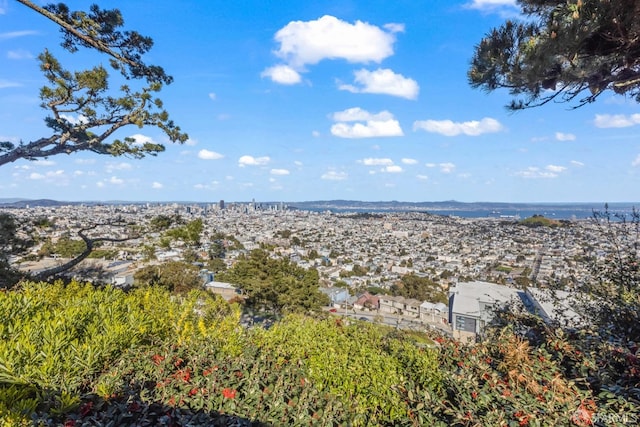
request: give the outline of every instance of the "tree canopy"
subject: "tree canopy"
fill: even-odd
[[[218,275],[218,280],[224,281],[238,285],[247,296],[247,303],[253,306],[270,310],[278,313],[318,311],[322,305],[328,304],[328,298],[320,292],[318,287],[319,277],[317,270],[313,269],[308,270],[298,266],[287,259],[275,259],[270,257],[266,251],[258,249],[253,251],[247,256],[240,257],[230,270]]]
[[[572,103],[576,108],[591,102],[606,91],[628,96],[640,103],[640,0],[517,0],[524,16],[522,21],[508,20],[501,26],[488,33],[476,47],[468,75],[471,86],[491,91],[505,87],[515,97],[507,108],[515,110],[543,105],[551,101]]]
[[[46,84],[40,89],[41,107],[49,112],[44,121],[51,133],[36,140],[14,144],[8,141],[0,141],[0,166],[21,159],[34,160],[64,153],[69,154],[80,151],[89,151],[102,154],[140,158],[164,151],[164,145],[152,142],[140,143],[133,138],[111,139],[119,129],[132,125],[139,127],[152,126],[161,129],[172,142],[184,142],[189,138],[169,117],[161,99],[155,97],[165,84],[170,84],[173,80],[160,66],[145,64],[142,56],[151,49],[153,42],[151,38],[143,36],[134,31],[121,31],[124,21],[119,9],[102,9],[93,4],[88,11],[71,11],[64,3],[52,4],[42,7],[28,0],[17,1],[52,21],[59,26],[62,33],[62,47],[72,54],[82,48],[97,50],[110,57],[110,65],[127,83],[119,86],[119,91],[109,90],[110,75],[102,65],[79,71],[70,71],[47,49],[39,55],[40,68],[46,79]],[[134,80],[140,82],[135,88],[130,85]]]

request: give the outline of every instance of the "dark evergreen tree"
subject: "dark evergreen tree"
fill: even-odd
[[[468,75],[471,86],[489,91],[505,88],[515,97],[508,108],[515,110],[538,106],[551,101],[569,102],[574,101],[576,107],[595,101],[598,96],[608,90],[618,94],[623,94],[640,102],[640,0],[517,0],[524,16],[521,21],[508,20],[500,27],[492,30],[476,47]]]
[[[16,144],[6,141],[0,141],[0,166],[21,159],[34,160],[60,154],[69,154],[80,151],[90,151],[101,154],[139,158],[165,151],[163,145],[149,142],[139,144],[132,138],[112,139],[119,129],[131,125],[139,127],[154,126],[163,130],[171,142],[184,142],[188,138],[170,118],[160,99],[153,96],[173,80],[160,66],[146,64],[141,57],[152,48],[153,40],[134,31],[121,31],[124,21],[119,9],[103,10],[93,4],[88,11],[71,11],[64,3],[52,4],[42,7],[29,0],[17,0],[21,3],[58,25],[62,33],[62,46],[68,51],[73,53],[82,47],[98,51],[109,56],[111,67],[125,79],[127,84],[111,84],[120,91],[109,90],[110,73],[101,65],[79,71],[71,71],[64,68],[62,64],[50,51],[46,50],[38,56],[40,67],[48,83],[40,89],[41,105],[48,113],[45,122],[51,133],[36,140]],[[78,120],[70,120],[68,115],[77,115]]]

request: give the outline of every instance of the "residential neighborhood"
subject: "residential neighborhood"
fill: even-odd
[[[47,218],[51,226],[37,229],[40,243],[31,249],[31,255],[12,259],[18,268],[34,273],[65,262],[57,253],[36,257],[44,242],[54,242],[64,236],[73,237],[79,229],[96,237],[122,238],[121,242],[105,242],[99,249],[110,250],[111,257],[86,259],[75,272],[82,280],[97,280],[90,272],[100,269],[100,280],[118,286],[132,285],[134,272],[146,265],[184,259],[186,253],[194,249],[179,239],[168,241],[161,232],[146,228],[153,219],[160,216],[178,218],[184,223],[196,220],[202,221],[202,232],[194,251],[204,259],[213,244],[212,237],[227,236],[216,244],[222,245],[224,266],[231,267],[239,256],[258,248],[268,250],[271,257],[288,259],[302,268],[318,270],[321,290],[330,298],[330,306],[417,320],[427,325],[445,325],[456,338],[475,338],[489,318],[493,305],[516,299],[550,319],[555,309],[543,304],[537,289],[554,288],[570,292],[573,286],[589,278],[587,249],[597,247],[597,226],[590,220],[566,221],[555,227],[526,227],[514,219],[494,218],[465,218],[413,212],[389,213],[370,215],[309,211],[289,209],[283,204],[221,203],[205,205],[162,204],[100,205],[75,205],[56,207],[29,207],[5,210],[22,220]],[[443,301],[421,300],[395,295],[389,290],[406,275],[427,278],[438,286],[444,297]],[[233,286],[215,281],[215,274],[203,267],[201,275],[208,288],[230,299],[239,293]],[[145,231],[133,236],[127,227],[114,227],[114,218]]]

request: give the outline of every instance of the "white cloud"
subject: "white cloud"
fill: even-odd
[[[302,79],[300,74],[296,70],[289,66],[285,65],[275,65],[277,66],[270,67],[266,69],[261,73],[261,77],[269,77],[273,81],[280,84],[287,85],[293,85],[301,82]]]
[[[576,140],[576,136],[574,134],[568,133],[556,132],[555,134],[555,138],[559,141],[572,141]]]
[[[130,163],[122,162],[118,163],[107,163],[106,168],[107,173],[110,173],[116,170],[131,170],[133,167]]]
[[[632,161],[631,165],[635,167],[640,166],[640,154]]]
[[[373,114],[356,107],[339,112],[334,113],[332,116],[333,120],[340,122],[335,124],[331,127],[331,133],[335,136],[343,138],[357,138],[380,137],[402,136],[404,135],[398,121],[394,119],[392,114],[387,111],[383,111],[377,114]],[[352,122],[354,121],[366,122],[362,123],[348,124],[343,122]]]
[[[344,123],[340,123],[336,124],[331,127],[331,133],[335,136],[343,138],[349,138],[356,139],[360,138],[381,137],[403,136],[404,135],[397,120],[389,120],[384,122],[376,121],[369,121],[365,124],[358,123],[351,125]]]
[[[0,89],[2,89],[14,87],[18,87],[22,86],[20,83],[14,82],[4,79],[0,79]]]
[[[405,25],[400,23],[387,23],[389,24],[384,24],[383,27],[387,30],[392,33],[404,32],[405,30]]]
[[[427,180],[429,179],[427,175],[422,175],[418,174],[420,175],[416,175],[416,179],[417,178],[421,180]]]
[[[300,161],[296,161],[298,160],[294,161],[294,165],[296,165],[298,167],[302,167],[303,165],[304,164]]]
[[[563,166],[553,165],[549,165],[544,168],[548,171],[555,173],[560,173],[566,170],[567,168]]]
[[[66,178],[64,170],[58,170],[54,171],[50,171],[43,174],[35,172],[33,172],[29,175],[29,179],[34,180],[41,180],[46,179],[50,181],[54,181],[55,180],[61,183],[60,179],[61,180],[65,180]]]
[[[138,145],[149,144],[156,144],[156,142],[150,137],[145,135],[139,134],[135,134],[130,136],[135,140],[134,144]]]
[[[29,179],[36,180],[44,179],[45,177],[46,176],[40,173],[39,173],[34,172],[29,175]]]
[[[622,115],[596,114],[594,121],[594,125],[599,128],[617,128],[628,127],[640,124],[640,114],[633,114],[629,116]]]
[[[473,1],[467,5],[470,7],[476,9],[481,9],[497,7],[504,6],[516,6],[516,0],[471,0]]]
[[[424,130],[428,132],[437,133],[447,136],[456,136],[462,134],[470,136],[477,136],[486,133],[494,133],[502,130],[503,126],[496,120],[492,118],[484,118],[479,121],[455,122],[448,120],[443,120],[439,121],[433,120],[415,121],[413,127],[413,131],[420,129]]]
[[[29,59],[33,59],[34,57],[30,52],[22,49],[17,49],[19,50],[11,50],[7,52],[7,58],[10,59],[16,60]]]
[[[29,30],[24,30],[20,31],[16,31],[10,32],[0,33],[0,40],[6,40],[20,37],[34,35],[38,34],[38,32],[37,31]]]
[[[208,184],[203,184],[199,183],[194,185],[194,188],[197,189],[204,189],[206,190],[217,189],[220,183],[220,182],[215,180]]]
[[[124,180],[115,176],[113,176],[109,179],[109,183],[117,185],[120,185],[124,183]]]
[[[567,170],[567,168],[563,166],[552,165],[548,165],[543,169],[536,167],[529,167],[524,170],[516,172],[515,175],[525,178],[530,179],[540,179],[538,178],[546,179],[557,178],[559,174]]]
[[[198,140],[191,138],[190,138],[185,141],[185,145],[190,146],[194,146],[198,144]]]
[[[378,69],[374,72],[362,69],[354,72],[356,86],[352,85],[340,85],[338,89],[349,91],[355,93],[361,93],[384,94],[401,97],[409,99],[416,99],[419,92],[419,86],[415,80],[396,73],[389,69]]]
[[[238,162],[240,167],[249,166],[261,166],[265,165],[269,163],[271,159],[267,156],[261,157],[255,157],[248,155],[244,155],[239,158]]]
[[[220,159],[224,157],[223,155],[214,151],[212,151],[205,149],[203,149],[198,152],[198,158],[205,160],[216,160]]]
[[[74,162],[77,164],[84,164],[86,165],[91,164],[95,164],[96,160],[94,159],[86,159],[79,158],[74,160]]]
[[[216,93],[212,92],[211,91],[208,95],[208,96],[210,99],[215,101],[217,98],[217,97]]]
[[[360,161],[358,162],[360,162],[367,166],[389,166],[393,165],[393,161],[391,159],[387,158],[366,158]]]
[[[37,160],[30,163],[33,164],[40,166],[50,166],[55,165],[55,162],[51,160]]]
[[[87,123],[88,121],[87,117],[81,114],[77,116],[78,117],[62,114],[59,116],[68,122],[72,125],[77,125]]]
[[[387,166],[381,170],[382,172],[389,173],[399,173],[403,172],[403,170],[401,166],[395,165],[389,165],[391,166]]]
[[[404,164],[411,165],[416,164],[419,162],[415,159],[409,158],[402,158],[401,161]]]
[[[155,189],[162,189],[164,187],[162,183],[157,182],[153,182],[152,184],[152,188]]]
[[[358,20],[353,24],[341,20],[332,16],[326,15],[314,21],[292,21],[276,33],[275,40],[281,44],[275,54],[286,61],[290,65],[295,68],[303,67],[307,64],[315,64],[324,59],[343,59],[353,63],[379,62],[393,54],[393,45],[396,40],[394,34],[401,27],[397,25],[392,26],[385,31],[378,27]]]
[[[349,177],[347,173],[333,170],[329,170],[321,176],[321,179],[326,180],[332,180],[336,181],[345,180]]]
[[[383,121],[393,119],[393,115],[389,112],[385,110],[377,114],[373,114],[369,112],[358,107],[354,107],[339,112],[333,113],[331,117],[335,121],[341,122],[360,121]]]
[[[584,165],[584,163],[579,161],[574,160],[573,159],[570,163],[575,166],[578,167],[583,167]]]
[[[314,138],[318,138],[321,135],[319,131],[314,130],[313,132],[312,130],[312,135]]]
[[[446,163],[441,163],[437,166],[439,166],[442,173],[447,173],[447,174],[452,172],[455,170],[456,166],[454,163],[448,162],[444,162]]]
[[[286,169],[271,169],[270,173],[273,175],[277,175],[282,176],[291,174],[290,173],[290,171]]]

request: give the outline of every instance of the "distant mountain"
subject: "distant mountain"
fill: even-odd
[[[43,207],[54,207],[63,206],[83,204],[80,202],[69,202],[59,201],[48,199],[36,199],[32,200],[28,199],[13,199],[13,202],[8,202],[5,200],[12,200],[10,199],[0,199],[0,207],[7,208],[24,208],[28,206],[32,207],[36,206]]]
[[[17,198],[0,198],[0,205],[2,204],[9,203],[13,203],[25,200],[27,199]]]

